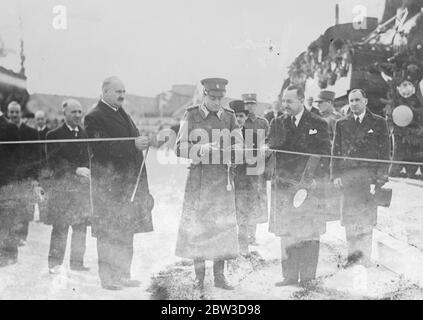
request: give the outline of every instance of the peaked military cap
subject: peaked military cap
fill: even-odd
[[[206,92],[213,91],[219,95],[223,96],[226,91],[226,85],[228,84],[228,80],[221,78],[207,78],[202,80],[201,79],[201,83],[206,91]]]
[[[334,101],[335,97],[335,92],[327,90],[321,90],[319,94],[317,98],[317,99],[313,100],[316,102],[327,101]]]
[[[245,104],[250,103],[257,103],[257,95],[255,93],[252,93],[248,94],[243,94],[242,96],[242,100],[243,100]]]

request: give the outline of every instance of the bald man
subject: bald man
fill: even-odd
[[[97,239],[99,274],[102,287],[108,290],[119,290],[125,287],[139,287],[139,281],[131,279],[131,266],[133,254],[133,235],[140,232],[149,232],[153,230],[151,211],[153,206],[153,199],[149,193],[146,169],[144,166],[134,202],[130,202],[131,197],[144,156],[142,151],[149,147],[149,138],[140,135],[135,123],[125,111],[123,107],[125,99],[125,87],[122,81],[114,76],[104,80],[102,86],[102,98],[85,118],[85,127],[89,138],[116,138],[133,137],[135,140],[127,141],[95,142],[91,144],[93,155],[93,161],[92,165],[94,189],[94,217],[92,225],[93,234]]]
[[[53,143],[47,144],[47,164],[52,173],[52,179],[47,183],[48,202],[45,223],[52,226],[48,263],[49,271],[52,274],[60,273],[64,258],[68,235],[69,227],[72,227],[70,262],[70,270],[81,271],[88,271],[83,262],[86,245],[86,235],[88,220],[90,215],[89,182],[90,176],[88,143]],[[87,138],[86,134],[81,125],[82,107],[78,100],[68,99],[62,103],[64,122],[60,127],[48,132],[46,138],[50,140],[81,139]]]

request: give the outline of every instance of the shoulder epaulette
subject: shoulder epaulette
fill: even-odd
[[[234,110],[233,110],[229,108],[223,107],[222,109],[228,112],[233,113],[234,113]]]
[[[186,111],[191,111],[195,110],[199,108],[199,105],[193,105],[188,107],[187,106]]]

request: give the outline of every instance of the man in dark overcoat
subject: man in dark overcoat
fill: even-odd
[[[152,218],[153,199],[149,192],[146,167],[143,167],[141,178],[134,201],[130,201],[144,157],[142,151],[147,149],[149,145],[149,138],[145,136],[140,136],[138,129],[133,121],[123,108],[125,97],[125,87],[122,81],[114,76],[104,80],[102,88],[102,97],[98,104],[85,116],[85,128],[89,138],[134,138],[134,140],[93,142],[91,148],[93,153],[92,172],[94,187],[94,215],[92,223],[93,235],[97,237],[97,245],[100,280],[103,288],[111,290],[120,290],[123,286],[130,287],[139,286],[139,281],[131,279],[131,266],[133,254],[133,240],[136,233],[153,231]]]
[[[5,188],[5,187],[12,183],[16,182],[16,164],[18,160],[16,150],[18,145],[12,145],[0,145],[0,190],[1,194],[0,207],[0,266],[6,266],[17,262],[18,254],[18,244],[16,240],[14,229],[15,221],[17,217],[15,210],[6,203],[9,197]],[[18,141],[19,138],[13,124],[12,125],[0,110],[0,141]]]
[[[193,259],[196,277],[195,288],[202,290],[204,285],[205,271],[205,260],[213,260],[214,285],[225,290],[233,290],[232,286],[227,283],[224,273],[224,266],[225,260],[236,258],[239,253],[234,189],[231,166],[232,161],[231,153],[234,148],[238,148],[241,161],[243,144],[242,135],[236,120],[233,110],[222,107],[222,100],[226,91],[227,80],[219,78],[208,78],[201,81],[204,88],[204,100],[202,104],[189,107],[186,112],[179,131],[176,143],[176,153],[178,157],[192,159],[187,179],[182,212],[176,246],[176,255],[184,258]],[[227,143],[222,142],[222,137]]]
[[[45,223],[52,226],[48,259],[49,272],[55,274],[59,272],[64,258],[68,235],[69,227],[72,227],[70,266],[71,270],[84,271],[90,270],[83,263],[86,245],[87,224],[91,213],[90,200],[90,183],[89,156],[88,143],[73,143],[53,143],[47,144],[47,161],[51,176],[44,186],[47,192],[48,201]],[[83,139],[88,137],[81,126],[82,107],[78,100],[68,99],[63,102],[62,107],[65,121],[63,125],[47,133],[47,140]]]
[[[290,154],[276,151],[276,171],[272,187],[272,199],[269,231],[280,237],[281,241],[283,281],[276,283],[276,286],[297,285],[300,279],[300,285],[307,285],[315,278],[319,253],[320,235],[324,233],[326,229],[324,190],[321,186],[329,176],[329,158],[314,156]],[[306,110],[303,104],[304,100],[304,92],[301,87],[291,86],[284,91],[282,99],[288,113],[287,117],[280,117],[273,121],[269,132],[268,141],[269,147],[276,150],[309,153],[320,155],[329,155],[331,147],[327,123],[318,116]],[[308,189],[308,195],[303,204],[295,208],[293,200],[295,193],[302,188]]]
[[[354,262],[360,254],[363,258],[363,264],[368,265],[370,261],[372,245],[372,231],[377,222],[377,206],[371,185],[375,186],[376,191],[388,181],[388,172],[389,164],[352,160],[332,159],[332,173],[335,185],[342,190],[343,196],[342,216],[341,223],[345,226],[348,245],[348,263]],[[349,93],[349,104],[351,112],[346,118],[339,120],[336,124],[333,152],[333,156],[390,160],[390,144],[388,128],[386,120],[370,112],[367,108],[368,102],[365,91],[356,88]]]
[[[27,180],[36,183],[38,182],[40,164],[39,161],[39,145],[29,143],[27,144],[20,144],[14,149],[17,153],[16,158],[18,160],[16,169],[17,181],[20,182]],[[20,141],[34,141],[38,140],[38,135],[36,130],[22,122],[22,109],[19,103],[12,101],[8,106],[8,115],[10,120],[13,125],[15,132],[18,136]],[[19,245],[24,245],[28,235],[29,225],[29,221],[31,221],[33,216],[35,203],[26,203],[22,205],[26,208],[25,212],[22,211],[20,226],[17,230],[16,233],[19,239]]]

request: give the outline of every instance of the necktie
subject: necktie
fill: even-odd
[[[360,121],[359,117],[356,117],[355,122],[357,127],[358,126],[360,125]]]
[[[292,124],[295,129],[296,127],[296,122],[295,124],[296,120],[294,116],[292,116],[291,119]]]
[[[76,139],[78,136],[78,131],[77,130],[73,130],[74,136]]]

